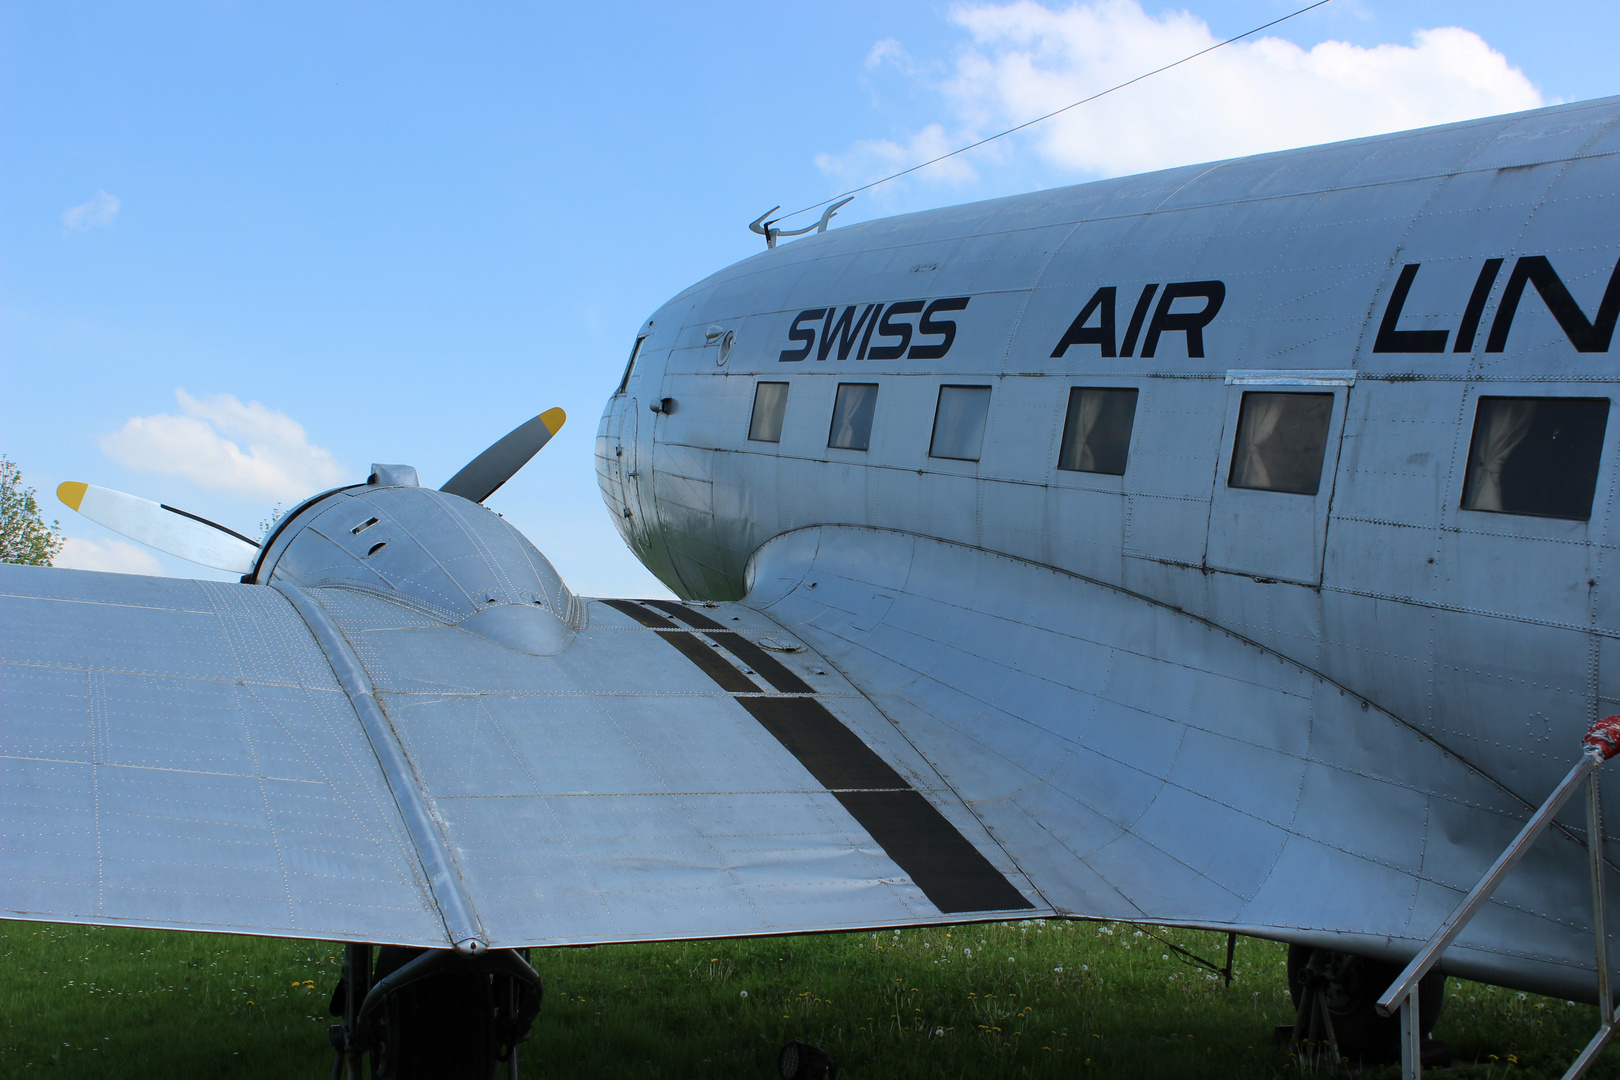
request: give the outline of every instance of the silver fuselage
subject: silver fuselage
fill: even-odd
[[[1591,719],[1620,709],[1620,587],[1607,573],[1620,538],[1609,531],[1620,458],[1620,424],[1608,423],[1589,520],[1567,520],[1462,508],[1469,445],[1480,397],[1613,398],[1620,373],[1599,306],[1620,256],[1620,98],[1427,130],[1174,170],[868,222],[766,250],[681,292],[643,325],[633,366],[603,414],[596,447],[600,484],[612,516],[637,557],[683,598],[737,599],[750,590],[750,557],[771,539],[816,525],[849,525],[936,538],[1074,574],[1180,610],[1283,655],[1395,715],[1534,806],[1570,765]],[[1317,495],[1245,490],[1229,484],[1241,395],[1269,389],[1331,394],[1331,426]],[[1071,387],[1133,387],[1140,393],[1123,476],[1057,469]],[[929,456],[940,387],[961,384],[992,388],[979,461]],[[838,384],[879,386],[868,450],[829,448],[829,429]],[[1530,271],[1544,258],[1598,335],[1577,339],[1552,313]],[[759,381],[789,383],[779,443],[749,440],[751,410]],[[900,338],[860,335],[899,303],[915,344],[950,346],[939,358],[871,356]],[[924,334],[914,302],[965,297],[951,333]],[[1112,326],[1094,309],[1076,343],[1060,346],[1084,307],[1111,287]],[[1158,303],[1174,283],[1189,286],[1162,311]],[[1523,259],[1515,304],[1502,301]]]

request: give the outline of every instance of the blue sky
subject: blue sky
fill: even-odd
[[[640,322],[670,294],[760,248],[745,224],[772,205],[807,205],[927,151],[984,135],[1202,39],[1233,34],[1299,6],[1262,0],[1191,3],[1182,9],[1112,0],[1086,8],[863,2],[686,5],[90,3],[0,2],[0,350],[8,391],[0,400],[0,448],[44,494],[66,478],[93,481],[190,509],[249,533],[282,493],[362,476],[370,461],[411,462],[436,485],[492,440],[541,409],[561,404],[571,420],[544,453],[491,500],[586,594],[663,594],[620,544],[597,494],[590,454],[596,422]],[[1271,32],[1268,47],[1220,53],[968,159],[857,199],[841,222],[1167,165],[1619,92],[1620,5],[1336,0]],[[140,556],[47,497],[77,547],[80,564],[194,574],[188,563]]]

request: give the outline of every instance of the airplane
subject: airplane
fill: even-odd
[[[241,584],[0,566],[1,916],[12,918],[318,938],[348,944],[333,1044],[355,1076],[366,1052],[385,1076],[434,1075],[426,1061],[467,1061],[489,1076],[535,1020],[544,947],[915,926],[1013,918],[1104,919],[1245,933],[1290,943],[1290,979],[1327,978],[1341,1045],[1390,1037],[1372,1003],[1567,771],[1593,718],[1620,710],[1620,593],[1612,579],[1620,426],[1608,423],[1620,374],[1611,350],[1620,304],[1620,97],[1206,164],[828,228],[763,250],[676,295],[641,326],[595,437],[601,494],[625,543],[680,601],[580,598],[529,540],[481,503],[561,425],[560,410],[530,420],[436,491],[398,464],[298,505],[257,542],[181,512],[87,485],[63,485],[70,504],[139,540],[241,571]],[[1443,956],[1440,972],[1575,999],[1597,999],[1584,817],[1568,810]],[[1443,981],[1427,979],[1421,1015],[1431,1024]],[[1619,839],[1603,831],[1603,866],[1613,876]]]

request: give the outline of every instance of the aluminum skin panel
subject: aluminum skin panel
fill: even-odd
[[[0,565],[0,791],[0,910],[11,918],[442,945],[446,933],[372,754],[327,661],[288,602],[272,589],[232,584]]]
[[[1031,912],[1032,887],[1005,884],[1017,872],[970,812],[875,710],[806,648],[759,614],[729,604],[704,611],[752,644],[764,639],[800,683],[786,694],[718,641],[731,632],[700,634],[652,605],[590,601],[586,625],[564,651],[548,657],[527,656],[359,591],[332,587],[310,590],[355,645],[453,852],[492,948],[738,935],[938,922],[989,915],[960,907],[946,913],[889,854],[894,838],[874,835],[847,803],[872,786],[862,779],[826,782],[755,714],[766,703],[793,709],[813,702],[899,778],[891,787],[913,791],[939,810],[958,842],[985,853],[1005,891],[993,910]]]

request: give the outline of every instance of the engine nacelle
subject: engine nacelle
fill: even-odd
[[[325,493],[294,509],[267,539],[248,583],[284,582],[306,588],[342,588],[367,593],[525,653],[550,656],[566,647],[582,624],[584,609],[542,553],[523,535],[492,510],[461,497],[414,485],[414,470],[374,467],[372,482]]]

